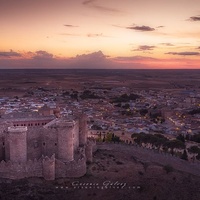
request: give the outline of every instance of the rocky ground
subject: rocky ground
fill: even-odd
[[[76,200],[82,200],[86,199],[91,200],[113,200],[125,200],[123,199],[130,200],[182,200],[198,200],[200,196],[200,169],[198,174],[199,166],[193,165],[185,161],[185,162],[177,158],[168,158],[162,159],[163,155],[126,145],[110,144],[98,145],[98,149],[94,156],[94,162],[88,165],[87,175],[78,179],[58,179],[54,181],[46,181],[40,178],[32,178],[15,181],[0,179],[0,199],[7,200],[27,200],[25,199],[34,200],[50,200],[52,199],[67,200],[71,199]]]

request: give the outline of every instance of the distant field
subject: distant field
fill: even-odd
[[[0,70],[0,95],[6,95],[10,96],[18,94],[23,94],[27,89],[39,87],[63,89],[82,89],[86,87],[89,88],[93,86],[111,87],[120,87],[124,86],[139,90],[142,89],[186,89],[200,89],[200,70],[76,70],[42,70],[31,70]]]

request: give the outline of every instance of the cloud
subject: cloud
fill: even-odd
[[[81,34],[68,33],[62,33],[59,35],[70,36],[81,36]]]
[[[101,52],[103,51],[97,51],[99,52],[94,52],[89,54],[85,54],[77,55],[76,58],[84,58],[82,59],[95,58],[95,59],[102,58],[100,59],[105,58],[107,57]]]
[[[78,55],[75,57],[69,59],[66,63],[66,68],[86,69],[114,69],[119,68],[119,69],[124,67],[127,68],[127,65],[122,63],[115,62],[110,56],[106,55],[101,51],[97,51],[91,53]]]
[[[166,26],[158,26],[155,28],[164,28]]]
[[[160,43],[161,45],[170,46],[175,46],[171,43]]]
[[[129,62],[120,62],[116,61],[103,53],[102,51],[98,51],[91,53],[78,55],[74,57],[70,58],[62,57],[57,57],[54,55],[45,51],[41,50],[34,52],[24,52],[24,55],[29,55],[26,57],[27,56],[22,57],[19,59],[12,59],[8,58],[4,59],[0,59],[0,68],[7,69],[24,69],[28,68],[35,69],[118,69],[135,67],[137,68],[144,67],[144,65],[139,63]]]
[[[193,16],[188,19],[190,21],[200,21],[200,16]]]
[[[0,52],[0,57],[10,58],[13,57],[19,57],[23,56],[19,53],[15,52],[11,49],[9,52]]]
[[[76,36],[87,37],[91,38],[96,37],[113,37],[111,36],[103,35],[103,33],[89,33],[85,35],[84,34],[80,35],[82,34],[67,33],[62,33],[59,35],[68,36]]]
[[[74,28],[75,27],[79,27],[77,26],[68,24],[64,24],[65,27]]]
[[[95,0],[85,0],[85,2],[84,0],[82,4],[85,5],[93,3]]]
[[[97,0],[84,0],[82,4],[86,6],[88,6],[97,10],[105,12],[117,13],[120,12],[119,10],[112,8],[104,6],[99,5],[94,2]]]
[[[113,25],[115,24],[111,25],[114,27],[121,28],[125,28],[125,27],[118,25]]]
[[[102,34],[104,33],[97,34],[90,33],[85,36],[93,38],[91,37],[102,37],[111,38],[112,36]]]
[[[17,57],[13,58],[5,57],[7,58],[0,59],[0,68],[3,69],[28,69],[26,68],[33,69],[147,69],[158,68],[158,69],[165,68],[199,68],[199,63],[200,59],[195,59],[185,57],[183,58],[157,59],[159,58],[147,57],[138,55],[134,56],[124,57],[123,56],[119,57],[110,57],[106,55],[101,51],[97,51],[95,52],[78,55],[74,57],[69,58],[63,57],[58,57],[48,52],[41,50],[34,52],[23,52],[22,56],[18,58]],[[175,52],[168,52],[171,53]]]
[[[145,61],[150,60],[158,60],[156,58],[143,56],[131,56],[129,57],[116,57],[115,60],[118,61],[142,61],[147,60]]]
[[[142,45],[141,44],[138,48],[133,50],[134,51],[150,51],[154,49],[155,48],[157,47],[155,46]]]
[[[107,12],[111,12],[116,13],[121,12],[119,10],[112,8],[102,6],[96,5],[93,6],[93,7],[101,11]]]
[[[169,53],[164,53],[167,54],[174,55],[187,56],[195,56],[200,55],[200,53],[198,52],[167,52]]]
[[[93,34],[89,33],[91,34],[87,34],[87,37],[102,37],[103,36],[102,32],[101,34]]]
[[[36,51],[34,56],[31,58],[36,59],[52,59],[53,58],[53,54],[51,54],[45,51],[39,50],[40,51]]]
[[[130,26],[125,28],[138,31],[155,31],[155,29],[148,26],[143,26],[145,25],[141,26]]]

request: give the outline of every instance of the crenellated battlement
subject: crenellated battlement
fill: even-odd
[[[39,160],[30,160],[25,163],[8,161],[7,162],[3,161],[0,162],[0,174],[2,178],[17,179],[25,178],[30,177],[34,177],[34,176],[38,177],[42,177],[42,173],[43,169],[41,159]]]

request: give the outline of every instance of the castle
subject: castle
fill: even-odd
[[[28,113],[28,116],[19,115],[22,117],[16,118],[13,114],[5,118],[1,118],[0,123],[0,178],[18,179],[32,177],[42,177],[47,180],[53,180],[57,178],[72,177],[82,177],[86,172],[86,161],[92,162],[92,154],[95,148],[95,142],[92,138],[88,138],[87,123],[87,117],[83,114],[79,115],[79,117],[70,117],[72,118],[65,117],[57,118],[38,114]]]

